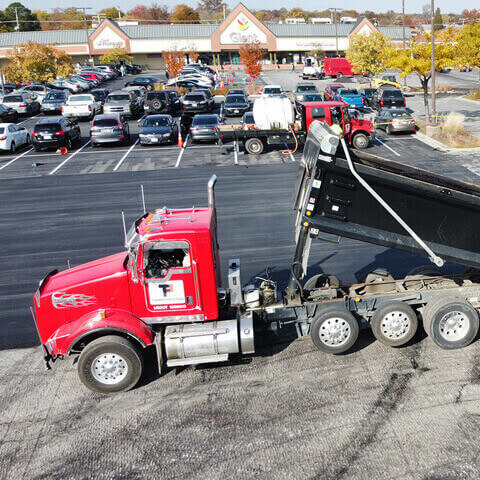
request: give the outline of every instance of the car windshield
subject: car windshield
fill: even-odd
[[[314,94],[309,94],[305,95],[305,101],[323,101],[323,98],[321,94],[317,93],[312,93]]]
[[[228,91],[227,95],[245,95],[244,91],[243,90],[233,89]]]
[[[395,118],[400,117],[411,117],[411,116],[406,110],[402,110],[398,109],[400,110],[394,110],[390,111],[391,116]]]
[[[317,92],[317,87],[316,89],[315,85],[298,85],[297,88],[297,92]]]
[[[16,102],[22,102],[23,100],[21,96],[5,96],[3,99],[3,103],[7,103],[11,102],[15,103]]]
[[[243,96],[237,95],[232,95],[234,96],[229,96],[226,101],[226,103],[231,104],[245,104],[245,99]]]
[[[185,100],[188,100],[198,102],[204,101],[205,99],[204,95],[198,94],[196,95],[187,95],[185,98]]]
[[[90,95],[80,95],[78,96],[74,96],[70,97],[69,102],[69,103],[76,102],[88,102],[92,100]]]
[[[202,92],[206,95],[204,96],[210,97],[212,96],[210,91],[205,89],[199,89],[196,91]]]
[[[161,127],[168,126],[169,124],[169,118],[167,117],[150,117],[145,120],[143,126],[154,127]]]
[[[282,93],[282,91],[280,87],[265,87],[263,91],[263,93],[267,94],[271,94]]]
[[[218,123],[218,118],[214,115],[204,115],[200,116],[196,116],[193,121],[192,125],[217,125]]]
[[[355,89],[342,89],[341,91],[340,89],[340,94],[343,95],[358,95],[358,91]]]
[[[331,87],[331,91],[332,93],[336,93],[341,89],[344,87]]]
[[[385,90],[383,94],[383,97],[386,98],[399,98],[399,99],[403,98],[403,93],[398,90]]]
[[[109,95],[107,98],[107,102],[122,101],[129,101],[129,95],[121,94],[116,94],[112,95]]]
[[[64,93],[62,92],[50,92],[45,96],[45,100],[58,99],[64,99],[66,98]]]
[[[94,126],[97,127],[113,127],[118,126],[118,123],[116,119],[114,118],[106,118],[102,119],[98,119],[94,121]]]

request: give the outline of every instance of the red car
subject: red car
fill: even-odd
[[[334,100],[334,96],[337,94],[340,89],[344,89],[345,87],[344,85],[340,84],[334,84],[330,85],[327,85],[324,92],[324,97],[325,101],[332,101]]]

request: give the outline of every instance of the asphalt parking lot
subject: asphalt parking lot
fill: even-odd
[[[356,347],[345,355],[329,356],[316,351],[308,337],[295,341],[287,330],[277,338],[262,339],[253,358],[210,367],[171,370],[160,379],[152,366],[135,390],[108,398],[83,389],[77,377],[74,358],[55,364],[53,372],[45,373],[28,307],[39,279],[52,269],[75,265],[123,250],[122,209],[129,223],[141,213],[140,184],[145,186],[147,209],[206,204],[206,182],[212,173],[218,174],[217,200],[221,262],[224,275],[229,258],[241,257],[243,281],[264,272],[266,267],[281,285],[285,284],[295,249],[291,197],[299,159],[275,151],[258,157],[240,154],[236,165],[233,153],[222,155],[215,145],[188,146],[177,168],[178,147],[89,148],[84,134],[83,148],[64,156],[24,151],[13,157],[0,156],[0,264],[0,396],[3,414],[0,423],[0,479],[225,479],[295,479],[476,479],[480,477],[480,349],[478,340],[463,350],[441,350],[420,332],[406,348],[390,349],[376,342],[369,331],[363,331]],[[319,242],[312,244],[310,273],[333,273],[347,283],[362,279],[371,270],[384,266],[397,278],[426,261],[418,256],[344,239],[338,244]],[[412,136],[380,136],[367,151],[479,184],[475,161],[435,151]],[[459,270],[456,265],[447,265],[446,272]]]

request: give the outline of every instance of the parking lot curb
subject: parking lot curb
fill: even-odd
[[[437,150],[447,153],[462,155],[463,154],[480,152],[480,147],[470,148],[454,148],[448,147],[444,144],[436,140],[431,138],[424,134],[416,131],[416,138],[426,144]]]
[[[480,101],[474,100],[467,98],[464,96],[459,96],[459,99],[469,103],[477,105],[479,108],[480,106]]]

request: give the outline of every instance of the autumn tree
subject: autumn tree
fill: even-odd
[[[223,12],[225,7],[225,13],[228,14],[229,12],[226,3],[222,0],[200,0],[198,4],[197,9],[200,14],[201,18],[205,20],[212,20],[219,21],[223,20]]]
[[[128,18],[134,20],[138,20],[140,24],[149,24],[156,23],[164,21],[165,22],[169,20],[170,14],[167,6],[161,6],[155,3],[154,3],[149,7],[142,5],[138,5],[134,8],[128,12]]]
[[[175,78],[179,76],[181,70],[185,64],[184,52],[176,50],[174,51],[164,51],[162,54],[165,61],[167,71],[170,76]]]
[[[60,49],[55,48],[55,44],[51,45],[45,45],[29,41],[27,44],[21,44],[11,49],[7,55],[9,62],[3,69],[4,74],[9,81],[17,83],[32,81],[40,83],[53,81],[58,77],[65,77],[75,72],[72,63],[72,57]]]
[[[129,63],[133,61],[133,57],[128,54],[125,48],[115,48],[110,50],[106,53],[100,56],[99,59],[100,63],[105,64],[113,63],[116,64],[120,63],[122,61],[129,62]]]
[[[258,43],[246,43],[239,46],[239,56],[241,61],[245,68],[245,73],[251,77],[255,79],[259,75],[261,71],[261,61],[265,54],[265,50],[262,49]]]
[[[115,7],[109,7],[101,10],[98,13],[102,16],[113,19],[113,20],[121,18],[125,15],[125,13]]]
[[[199,23],[200,19],[200,16],[198,12],[192,8],[184,4],[178,4],[175,8],[171,16],[171,21],[179,23],[188,23],[190,24]]]
[[[296,7],[294,8],[293,8],[286,14],[286,18],[307,18],[307,11],[306,13],[303,9]]]
[[[16,30],[16,19],[18,14],[19,26],[19,31],[33,31],[40,30],[40,24],[36,15],[29,9],[17,1],[8,5],[3,12],[3,16],[4,24],[9,32]]]
[[[398,70],[401,78],[413,73],[417,75],[421,83],[423,91],[426,118],[430,118],[428,96],[428,85],[431,78],[431,37],[427,32],[423,32],[427,42],[414,42],[407,48],[403,49],[399,49],[393,46],[386,48],[382,54],[386,67]],[[435,69],[439,70],[447,66],[454,66],[458,61],[455,55],[455,47],[452,41],[441,40],[435,44]]]
[[[76,30],[84,28],[84,21],[83,12],[78,10],[74,7],[70,7],[65,9],[55,8],[50,14],[46,11],[37,11],[37,14],[40,24],[42,30]]]
[[[458,31],[455,36],[456,48],[456,54],[457,60],[461,66],[466,66],[468,65],[472,67],[479,68],[480,66],[480,20],[475,23],[470,24],[465,26]]]
[[[462,18],[466,20],[468,23],[472,23],[478,21],[480,18],[480,12],[476,9],[469,10],[465,8],[462,12]]]
[[[390,39],[380,32],[376,31],[369,34],[362,34],[352,35],[349,40],[349,46],[346,52],[346,58],[352,65],[354,71],[361,72],[367,72],[370,74],[376,75],[382,71],[385,67],[385,63],[381,54],[388,46]]]

